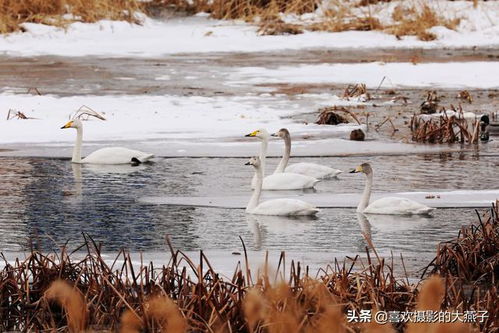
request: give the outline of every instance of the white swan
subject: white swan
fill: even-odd
[[[313,188],[314,186],[319,180],[313,177],[292,173],[279,173],[277,174],[273,174],[268,176],[263,179],[263,190],[291,190]],[[264,129],[260,129],[246,135],[248,137],[256,137],[262,141],[260,152],[260,161],[262,170],[265,170],[265,162],[270,134]],[[252,188],[256,188],[256,174],[251,183]]]
[[[276,199],[270,200],[260,203],[259,202],[262,189],[263,177],[263,171],[261,161],[259,157],[252,157],[245,165],[252,165],[255,169],[255,173],[257,181],[255,189],[246,208],[246,212],[250,214],[282,216],[308,216],[317,214],[320,211],[314,206],[301,200],[293,199]]]
[[[373,171],[369,163],[363,163],[349,173],[357,173],[361,172],[367,175],[367,182],[360,202],[357,208],[357,212],[367,214],[401,215],[426,215],[435,209],[409,199],[397,197],[385,197],[377,200],[369,204],[373,180]]]
[[[152,154],[126,148],[118,147],[111,147],[99,149],[82,159],[81,156],[81,151],[83,132],[83,125],[81,121],[78,117],[74,117],[73,119],[60,128],[62,129],[73,128],[77,129],[77,135],[72,157],[72,163],[89,164],[137,164],[148,161],[150,159],[155,155]],[[105,120],[103,117],[96,113],[85,112],[85,114],[94,116],[100,119]]]
[[[285,128],[283,128],[270,136],[279,137],[283,139],[285,143],[285,148],[283,156],[279,164],[274,172],[274,174],[283,172],[300,174],[313,177],[319,179],[324,179],[336,177],[338,175],[343,171],[326,166],[314,163],[308,163],[304,162],[292,164],[288,166],[288,162],[290,157],[291,149],[291,139],[289,131]]]

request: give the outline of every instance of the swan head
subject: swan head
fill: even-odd
[[[81,128],[82,126],[81,120],[77,118],[75,118],[66,123],[65,125],[61,127],[61,129],[74,128]]]
[[[249,137],[256,137],[263,140],[267,139],[271,136],[270,135],[266,130],[262,128],[252,132],[244,136]]]
[[[260,159],[258,156],[254,156],[256,157],[251,157],[247,163],[244,164],[246,165],[250,165],[256,168],[260,167],[261,164]]]
[[[289,131],[285,128],[281,128],[280,130],[275,133],[271,134],[271,136],[275,137],[279,137],[284,139],[285,138],[290,136],[290,135]]]
[[[373,171],[371,165],[368,163],[364,163],[358,166],[354,169],[349,172],[351,173],[363,173],[367,175],[372,174]]]

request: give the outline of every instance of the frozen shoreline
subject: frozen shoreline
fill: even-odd
[[[40,24],[27,23],[23,25],[27,32],[0,36],[0,54],[26,57],[44,55],[54,55],[79,57],[91,55],[107,57],[157,57],[169,54],[223,52],[258,52],[284,50],[314,49],[377,48],[443,48],[460,48],[493,47],[499,46],[499,4],[495,2],[481,2],[476,10],[473,5],[470,1],[457,1],[453,2],[436,2],[432,4],[438,12],[452,18],[457,17],[462,18],[456,32],[443,27],[435,27],[430,30],[439,38],[428,42],[420,41],[414,36],[402,37],[400,41],[393,35],[378,31],[350,31],[333,33],[321,32],[307,32],[298,35],[258,36],[258,27],[239,21],[221,21],[209,19],[205,15],[183,18],[176,18],[166,21],[144,18],[143,26],[133,25],[126,22],[102,21],[93,24],[73,23],[66,30]],[[382,22],[389,24],[393,10],[397,2],[387,4],[382,3],[372,8]],[[287,20],[304,21],[316,19],[320,12],[299,17],[285,18]]]

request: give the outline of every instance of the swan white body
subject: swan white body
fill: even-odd
[[[263,182],[263,171],[260,158],[254,157],[246,164],[253,165],[255,169],[255,174],[257,181],[255,189],[246,208],[246,212],[250,214],[263,215],[286,216],[308,216],[317,214],[320,211],[315,206],[303,201],[295,199],[274,199],[259,203]]]
[[[427,215],[435,209],[409,199],[397,197],[385,197],[377,200],[369,204],[371,194],[373,179],[373,172],[371,167],[368,163],[364,163],[351,172],[354,173],[361,172],[366,174],[367,180],[365,188],[360,202],[357,208],[357,213],[372,214],[395,215]]]
[[[66,124],[61,128],[75,128],[77,131],[77,137],[73,151],[72,160],[73,163],[88,164],[130,164],[136,162],[145,162],[151,159],[154,155],[152,154],[121,147],[113,147],[103,148],[96,151],[83,158],[81,156],[81,151],[83,132],[83,126],[80,120],[76,118]],[[134,161],[135,158],[138,161]]]
[[[326,166],[314,163],[310,163],[304,162],[288,165],[289,160],[291,151],[291,138],[288,130],[284,128],[275,133],[271,135],[280,137],[284,140],[285,144],[285,148],[283,156],[279,164],[273,174],[284,173],[292,173],[299,174],[320,179],[334,178],[343,171]]]
[[[384,197],[373,202],[366,207],[363,211],[363,213],[368,214],[400,215],[424,215],[429,213],[435,209],[431,208],[412,200],[406,198],[394,197]]]
[[[320,181],[316,178],[304,175],[292,173],[277,173],[264,177],[262,187],[263,190],[292,190],[312,188]],[[270,135],[265,129],[261,129],[246,135],[259,138],[262,142],[259,156],[262,170],[265,170],[265,162]],[[257,183],[257,178],[255,174],[252,180],[251,187],[255,190]]]
[[[290,173],[281,173],[279,174],[274,174],[266,176],[263,180],[262,190],[292,190],[313,188],[319,180],[315,178],[298,174]],[[252,189],[256,189],[256,178],[254,177],[251,184]]]
[[[322,179],[333,178],[339,175],[343,171],[315,163],[301,162],[299,163],[291,164],[285,168],[285,172],[295,173],[310,176],[318,179]]]
[[[141,162],[144,162],[152,158],[155,155],[136,150],[120,147],[106,147],[93,152],[84,158],[82,159],[80,163],[101,164],[130,164],[132,159],[135,158]]]

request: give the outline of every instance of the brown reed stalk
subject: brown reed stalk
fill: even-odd
[[[64,310],[67,318],[67,322],[70,332],[80,332],[86,329],[86,320],[87,314],[85,301],[78,289],[72,287],[66,282],[62,280],[55,280],[45,292],[44,295],[45,299],[58,302]]]
[[[206,256],[201,251],[198,264],[171,246],[171,258],[168,264],[158,267],[151,263],[133,264],[129,253],[121,251],[113,262],[105,261],[101,255],[101,246],[87,236],[78,256],[67,252],[64,246],[61,251],[46,254],[32,250],[25,259],[8,262],[4,257],[4,264],[0,270],[0,331],[52,331],[69,327],[75,331],[80,329],[160,332],[164,331],[221,332],[316,332],[389,331],[389,327],[370,325],[363,327],[345,322],[345,313],[349,310],[411,311],[416,308],[467,311],[488,311],[488,318],[476,327],[482,332],[497,333],[498,303],[497,255],[499,247],[499,223],[497,205],[483,215],[479,214],[478,223],[463,228],[456,239],[442,244],[427,271],[441,276],[428,281],[418,294],[417,285],[395,275],[393,261],[374,255],[369,247],[363,257],[346,258],[343,262],[337,260],[322,269],[313,277],[309,275],[309,271],[293,261],[286,267],[286,256],[282,255],[275,275],[265,266],[262,275],[247,277],[253,273],[239,264],[231,277],[223,278],[214,270]],[[432,326],[433,332],[459,332],[469,329],[469,325]],[[53,307],[53,303],[61,304],[62,310]],[[404,325],[398,324],[395,329],[402,331]],[[66,281],[56,288],[58,284],[60,280]],[[76,309],[88,311],[86,315]],[[77,300],[71,303],[65,299]],[[78,295],[69,297],[60,295]]]

